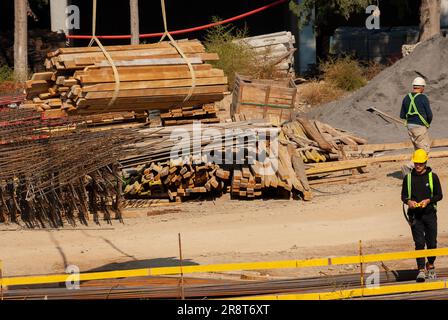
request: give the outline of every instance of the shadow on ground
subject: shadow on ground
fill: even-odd
[[[403,180],[403,174],[401,170],[397,171],[387,174],[388,177],[391,177],[397,179],[401,181]]]
[[[180,259],[173,257],[168,257],[164,258],[160,258],[143,260],[133,260],[125,262],[117,263],[112,263],[101,266],[87,271],[88,272],[115,271],[116,270],[139,269],[146,268],[167,267],[180,266]],[[199,264],[189,259],[182,260],[182,266],[188,266],[199,265]]]

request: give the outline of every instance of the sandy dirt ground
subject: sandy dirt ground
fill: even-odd
[[[213,201],[187,203],[165,208],[131,210],[127,213],[137,218],[126,218],[124,224],[115,222],[111,225],[80,227],[74,230],[24,230],[10,231],[18,226],[0,226],[0,258],[4,263],[3,276],[39,274],[64,272],[66,265],[78,265],[81,271],[138,268],[179,265],[178,232],[182,235],[184,265],[313,258],[358,254],[358,241],[363,240],[364,254],[408,250],[413,250],[413,244],[409,227],[403,217],[400,198],[401,186],[400,163],[390,163],[370,167],[369,174],[376,180],[349,185],[317,186],[314,200],[310,202],[281,200],[233,201],[226,197]],[[348,273],[354,272],[358,266],[344,266],[318,269],[314,268],[297,270],[273,270],[257,273],[272,276],[289,276]],[[443,200],[439,205],[439,247],[448,247],[448,200]],[[448,181],[448,159],[435,159],[430,162],[434,170],[441,178],[443,189]],[[399,262],[385,263],[390,268],[414,267],[414,260]],[[439,266],[447,265],[448,259],[438,259]],[[150,216],[155,211],[166,214]]]

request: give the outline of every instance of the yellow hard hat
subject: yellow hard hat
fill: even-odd
[[[412,157],[412,162],[417,163],[423,163],[427,162],[429,158],[428,155],[425,150],[421,149],[417,149],[414,153]]]

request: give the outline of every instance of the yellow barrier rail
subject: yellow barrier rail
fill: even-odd
[[[218,264],[191,266],[176,267],[165,267],[103,272],[87,273],[79,273],[79,281],[96,280],[101,280],[131,277],[154,276],[184,274],[246,270],[275,269],[287,269],[311,267],[321,267],[335,265],[355,264],[386,261],[400,260],[433,256],[448,256],[448,248],[442,248],[438,249],[424,250],[405,252],[398,252],[366,255],[360,256],[352,256],[314,259],[261,262],[225,264]],[[0,280],[0,285],[4,286],[31,285],[65,282],[69,277],[73,279],[73,274],[60,274],[56,275],[33,276],[15,277],[5,277]]]
[[[275,295],[270,295],[248,296],[226,299],[224,300],[337,300],[355,298],[360,297],[379,296],[395,294],[412,293],[447,289],[448,281],[438,281],[434,282],[430,282],[418,284],[407,284],[387,286],[383,286],[375,288],[359,288],[336,291],[316,293],[293,294]]]

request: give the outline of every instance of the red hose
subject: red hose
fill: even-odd
[[[197,27],[179,30],[174,31],[170,32],[172,35],[183,34],[202,30],[219,25],[228,23],[242,19],[268,9],[279,5],[288,1],[289,0],[279,0],[272,3],[251,11],[245,13],[228,19],[205,25]],[[103,36],[97,36],[97,38],[102,39],[130,39],[132,35],[107,35]],[[66,39],[91,39],[93,36],[85,35],[66,35]],[[142,34],[138,37],[143,38],[150,38],[159,37],[163,36],[163,32],[159,33]]]

